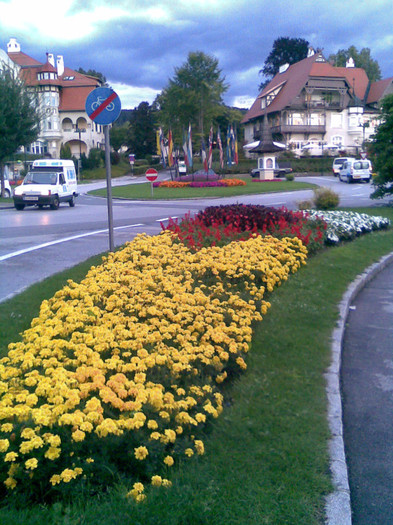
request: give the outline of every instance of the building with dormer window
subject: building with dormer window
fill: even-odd
[[[55,158],[60,157],[60,149],[64,144],[70,147],[72,155],[79,159],[82,154],[88,155],[91,148],[103,148],[105,142],[103,128],[90,120],[85,110],[85,101],[90,92],[102,84],[97,78],[84,75],[65,66],[63,56],[59,55],[55,58],[54,54],[48,53],[44,63],[38,61],[22,52],[21,47],[15,38],[11,38],[7,46],[7,56],[17,70],[28,88],[34,91],[37,95],[41,120],[41,127],[39,137],[35,143],[28,145],[21,145],[26,152],[43,155],[48,154]]]
[[[300,155],[305,153],[321,155],[327,152],[336,155],[340,150],[355,155],[362,149],[363,143],[373,135],[379,122],[381,98],[393,92],[393,77],[378,82],[370,83],[366,73],[363,69],[355,67],[353,60],[349,60],[346,67],[335,67],[328,63],[321,53],[312,51],[307,58],[292,65],[285,64],[258,96],[254,103],[242,120],[245,128],[245,149],[250,150],[258,145],[262,135],[264,117],[267,116],[269,126],[275,140]]]

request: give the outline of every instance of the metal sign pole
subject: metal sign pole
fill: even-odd
[[[113,220],[112,195],[111,186],[111,174],[110,151],[109,126],[105,124],[104,128],[105,144],[105,156],[106,172],[107,194],[108,221],[109,237],[109,250],[114,252],[114,243]]]

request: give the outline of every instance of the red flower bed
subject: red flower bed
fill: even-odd
[[[210,245],[222,245],[233,240],[245,240],[254,235],[272,235],[278,237],[298,237],[308,247],[309,253],[313,253],[322,247],[324,243],[324,233],[326,229],[326,224],[323,220],[311,221],[301,212],[293,212],[284,208],[280,209],[258,205],[237,205],[217,206],[208,207],[193,217],[188,213],[181,221],[171,219],[165,228],[162,224],[162,228],[175,232],[181,241],[191,248],[198,249]]]

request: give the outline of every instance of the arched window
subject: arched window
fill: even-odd
[[[62,130],[66,132],[69,132],[73,130],[73,124],[71,119],[69,118],[64,118],[62,122]]]

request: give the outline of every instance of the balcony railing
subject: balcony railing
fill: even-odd
[[[288,124],[282,124],[271,127],[271,132],[274,133],[288,134],[289,133],[322,133],[322,134],[326,133],[326,124],[317,124],[319,125],[312,124],[308,125],[304,124],[300,125]],[[262,140],[262,130],[256,129],[254,131],[254,140]]]

